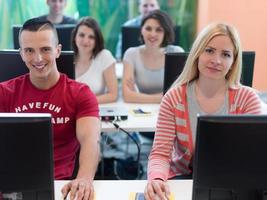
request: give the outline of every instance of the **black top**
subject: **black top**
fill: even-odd
[[[63,16],[63,18],[62,22],[55,24],[56,25],[61,24],[59,25],[66,24],[76,24],[77,22],[78,21],[74,19],[74,18],[66,16]],[[49,15],[43,15],[37,18],[41,19],[39,20],[47,20],[47,16]]]

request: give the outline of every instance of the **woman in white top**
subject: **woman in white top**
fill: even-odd
[[[122,85],[124,101],[128,102],[143,103],[160,103],[162,97],[163,87],[165,52],[181,52],[183,51],[182,47],[169,45],[174,41],[174,35],[173,24],[169,16],[165,12],[158,10],[153,11],[142,20],[141,27],[141,40],[145,44],[137,47],[129,48],[125,53],[123,60],[124,69]]]
[[[118,92],[118,87],[117,78],[115,72],[115,60],[111,53],[106,49],[104,49],[104,40],[99,26],[97,22],[93,18],[89,17],[84,17],[79,21],[77,25],[73,31],[72,38],[72,45],[74,52],[75,71],[76,75],[76,80],[87,84],[97,97],[99,103],[106,103],[113,102],[117,100]]]

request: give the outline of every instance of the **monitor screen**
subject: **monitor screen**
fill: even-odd
[[[164,68],[165,66],[164,73],[164,78],[163,93],[165,94],[172,84],[178,77],[181,73],[184,67],[188,54],[187,52],[182,52],[178,53],[166,53],[165,56],[165,61]]]
[[[54,186],[53,163],[53,143],[51,119],[51,114],[13,113],[0,113],[0,155],[1,159],[0,170],[0,199],[14,199],[41,200],[54,199]],[[11,198],[10,196],[15,196],[18,198]]]
[[[267,116],[261,115],[230,115],[226,116],[198,116],[197,135],[193,168],[193,200],[263,200],[267,198],[267,161],[265,158],[267,150]]]
[[[71,38],[72,30],[74,29],[75,25],[76,24],[67,24],[63,25],[57,25],[55,26],[58,34],[59,42],[62,46],[62,50],[64,51],[68,51],[72,50],[71,42]],[[18,49],[20,48],[19,41],[19,32],[22,25],[13,25],[12,27],[13,37],[13,41],[14,49]]]
[[[125,52],[128,48],[137,46],[141,45],[140,36],[140,26],[122,26],[122,58]],[[179,45],[180,43],[180,26],[176,26],[174,27],[175,35],[175,40],[173,44],[175,45]]]
[[[165,56],[165,62],[164,83],[164,89],[163,93],[167,93],[165,92],[170,88],[172,84],[178,77],[181,73],[185,64],[187,58],[189,53],[187,52],[180,52],[178,53],[166,53]],[[242,54],[242,68],[241,83],[244,85],[248,86],[252,86],[253,78],[254,66],[255,56],[255,52],[251,51],[244,51]]]
[[[8,80],[24,74],[28,73],[28,69],[22,59],[18,50],[1,50],[0,53],[0,82]],[[66,74],[69,78],[75,79],[75,70],[73,60],[73,52],[71,51],[62,51],[60,56],[57,60],[57,66],[59,71]]]

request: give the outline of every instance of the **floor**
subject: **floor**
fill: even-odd
[[[137,141],[137,144],[130,138],[126,133],[120,132],[113,133],[102,133],[102,140],[101,144],[102,156],[102,162],[105,165],[100,165],[101,175],[96,177],[99,179],[108,179],[112,180],[117,179],[133,179],[146,180],[147,176],[147,164],[148,158],[152,144],[152,140],[145,138],[138,133],[130,133],[132,138]],[[140,166],[138,166],[136,161],[138,156],[138,150],[137,145],[138,144],[140,148]],[[138,176],[136,175],[138,167],[140,173]]]

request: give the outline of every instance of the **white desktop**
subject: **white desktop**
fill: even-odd
[[[113,180],[108,181],[108,180],[104,181],[96,180],[94,183],[95,196],[95,200],[128,200],[131,192],[144,192],[145,187],[148,181],[144,180]],[[191,200],[192,198],[192,180],[169,180],[168,183],[169,183],[171,192],[174,193],[175,199],[176,200]],[[55,200],[62,200],[61,189],[68,181],[55,181]]]
[[[119,100],[118,102],[106,104],[100,104],[100,107],[123,107],[127,109],[128,111],[128,118],[127,120],[123,120],[117,121],[116,122],[119,126],[127,131],[131,132],[135,131],[140,132],[154,132],[156,128],[157,119],[159,111],[159,104],[140,104],[126,103],[122,101],[124,100]],[[105,132],[112,132],[116,131],[116,129],[111,122],[102,122],[102,131]],[[150,114],[143,114],[137,115],[132,112],[135,109],[141,109],[145,111],[150,112]],[[267,114],[267,104],[262,101],[262,112],[263,114]]]
[[[119,100],[118,102],[106,104],[100,104],[100,107],[122,107],[127,109],[128,113],[128,118],[127,120],[123,120],[117,121],[116,122],[119,126],[127,131],[131,132],[135,131],[144,132],[151,132],[155,131],[156,127],[157,118],[159,110],[159,104],[136,104],[126,103],[122,101],[124,100]],[[102,131],[105,132],[112,132],[116,131],[116,129],[111,122],[102,122]],[[134,114],[132,111],[136,109],[141,109],[149,113],[150,114]]]

